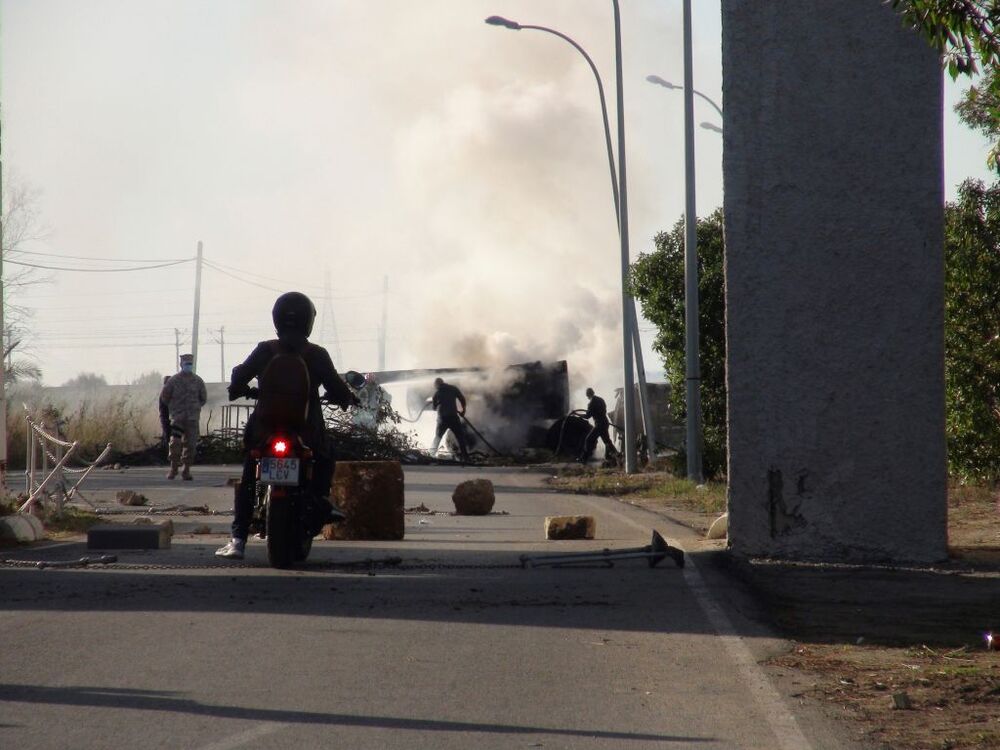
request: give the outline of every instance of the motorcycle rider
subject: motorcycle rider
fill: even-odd
[[[327,444],[319,390],[321,384],[326,390],[326,397],[343,408],[358,404],[357,400],[338,374],[326,349],[308,341],[316,315],[316,307],[304,293],[288,292],[278,297],[271,313],[278,338],[259,343],[243,363],[233,369],[228,390],[230,401],[248,394],[250,381],[262,374],[274,355],[291,353],[301,356],[308,368],[310,388],[306,425],[300,436],[314,452],[313,490],[320,501],[318,524],[345,518],[343,512],[328,500],[334,465],[331,447]],[[256,460],[249,455],[249,450],[265,438],[256,428],[255,412],[250,417],[245,427],[244,442],[247,449],[240,487],[234,498],[234,516],[231,542],[216,551],[217,556],[233,559],[242,559],[252,518],[254,501],[253,494],[256,478]]]

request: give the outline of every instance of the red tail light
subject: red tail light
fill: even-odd
[[[272,452],[275,456],[282,457],[288,455],[290,446],[287,440],[282,438],[274,440],[271,445]]]

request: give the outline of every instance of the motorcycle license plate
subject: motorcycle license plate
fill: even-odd
[[[260,468],[260,482],[276,485],[297,485],[299,482],[300,462],[298,458],[280,458],[269,457],[261,459]]]

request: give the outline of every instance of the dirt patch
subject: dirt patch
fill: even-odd
[[[861,724],[871,740],[882,747],[912,750],[967,750],[1000,747],[1000,653],[994,651],[938,650],[924,646],[904,648],[820,645],[799,645],[790,653],[771,660],[770,665],[798,670],[813,679],[810,685],[795,696],[842,707],[841,715]],[[894,696],[905,694],[909,709],[896,709]]]
[[[861,724],[871,739],[884,748],[922,750],[1000,748],[1000,652],[987,650],[986,633],[1000,631],[1000,517],[993,490],[986,488],[952,487],[949,499],[950,560],[934,567],[912,567],[811,565],[762,560],[732,564],[760,595],[775,626],[798,643],[792,652],[771,661],[772,665],[797,668],[814,676],[816,686],[803,692],[803,698],[844,706],[844,715]],[[905,692],[912,709],[893,709],[893,694]]]

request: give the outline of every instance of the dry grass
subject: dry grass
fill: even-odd
[[[88,510],[72,507],[65,507],[60,514],[48,514],[42,519],[45,529],[52,538],[58,538],[84,534],[94,525],[102,521],[98,515]]]
[[[42,402],[28,404],[32,418],[44,425],[47,432],[67,440],[74,440],[80,443],[75,456],[81,461],[94,460],[109,442],[119,454],[142,449],[158,440],[160,430],[157,413],[150,407],[145,398],[122,396],[116,398],[84,399],[71,408],[67,405]],[[25,467],[26,435],[27,428],[23,410],[12,410],[8,418],[8,462],[11,468],[16,469]]]
[[[550,486],[561,491],[583,494],[624,497],[648,500],[644,505],[659,505],[677,507],[707,514],[719,514],[726,510],[726,484],[719,482],[711,482],[701,485],[666,472],[654,470],[627,475],[620,470],[569,466],[559,470],[558,474],[549,480]]]

